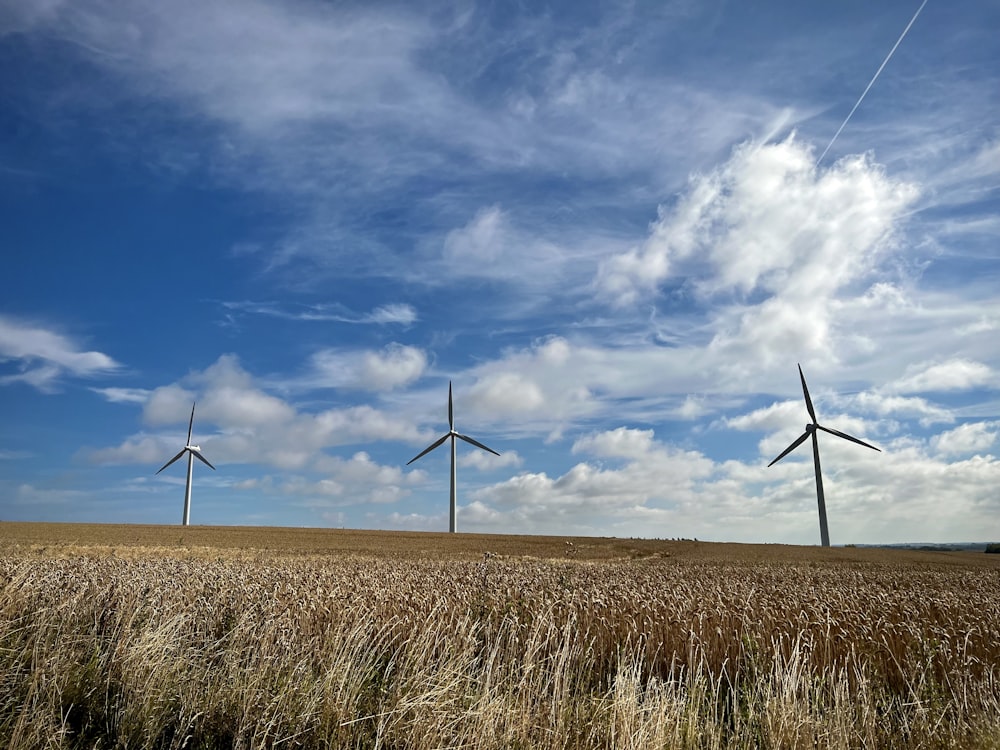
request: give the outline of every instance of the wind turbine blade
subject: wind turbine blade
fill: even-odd
[[[455,436],[469,443],[487,451],[495,455],[500,456],[500,454],[492,449],[479,442],[475,440],[470,437],[460,434],[456,432]]]
[[[187,448],[184,448],[176,455],[155,473],[158,474],[182,457],[187,450]]]
[[[828,433],[880,452],[880,449],[861,440],[844,433],[831,428],[827,428],[817,424],[817,428]]]
[[[803,373],[800,365],[798,365],[803,390],[808,412],[814,424],[816,424],[817,420],[814,409]]]
[[[451,432],[443,436],[412,459],[405,465],[409,465],[441,445],[451,436]]]
[[[193,420],[195,409],[196,402],[193,402],[191,414],[189,422],[189,428],[186,445],[191,445],[191,440],[193,425]]]
[[[449,380],[449,392],[448,411],[449,427],[450,431],[454,431],[453,399],[452,394],[452,384]]]
[[[808,431],[804,433],[788,447],[776,458],[767,466],[769,467],[781,460],[784,457],[791,452],[801,444],[809,437],[810,433]]]
[[[215,468],[200,452],[195,450],[189,449],[192,454],[193,455],[212,469],[215,470]]]

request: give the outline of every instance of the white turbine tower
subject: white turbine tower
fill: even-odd
[[[456,438],[460,439],[491,453],[499,457],[499,453],[472,438],[455,431],[454,426],[453,400],[452,393],[452,383],[449,382],[448,416],[449,422],[449,432],[433,443],[406,464],[409,465],[441,445],[450,438],[451,442],[451,470],[450,493],[450,512],[449,533],[456,533]]]
[[[193,467],[193,459],[196,457],[210,468],[215,470],[214,466],[200,453],[200,446],[190,444],[191,440],[195,403],[193,403],[189,424],[189,428],[185,447],[175,456],[155,473],[158,474],[182,457],[186,453],[188,454],[187,475],[183,516],[182,522],[185,526],[189,525],[191,494]]]
[[[811,436],[812,442],[817,493],[821,540],[822,547],[830,547],[824,491],[822,480],[817,432],[823,431],[880,452],[878,448],[845,433],[819,425],[800,364],[798,367],[806,405],[812,423],[806,425],[804,433],[767,466],[769,467],[778,462]]]

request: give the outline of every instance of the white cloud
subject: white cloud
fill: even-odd
[[[423,480],[424,474],[419,470],[404,472],[400,467],[380,465],[373,460],[367,452],[359,451],[352,455],[349,460],[334,456],[325,456],[315,462],[314,466],[316,470],[329,474],[342,483],[353,486],[363,486],[367,484],[375,484],[381,486],[418,483]]]
[[[153,389],[144,403],[143,417],[146,424],[155,425],[177,424],[189,418],[191,407],[196,398],[195,392],[174,384]]]
[[[757,409],[749,413],[725,419],[724,424],[730,428],[743,431],[774,431],[795,423],[797,418],[799,422],[804,422],[808,417],[804,401],[785,401]]]
[[[471,467],[481,471],[493,471],[507,467],[520,468],[524,463],[524,459],[515,450],[504,451],[498,456],[476,449],[470,449],[459,454],[457,461],[460,467]]]
[[[410,276],[436,286],[445,283],[463,283],[468,279],[482,279],[515,285],[520,293],[505,297],[503,305],[497,305],[490,297],[480,301],[489,318],[524,318],[530,311],[561,306],[583,286],[586,273],[606,250],[606,242],[599,239],[587,239],[572,227],[556,233],[542,225],[520,226],[512,213],[493,205],[479,210],[463,225],[448,231],[441,241],[440,258],[422,268],[410,271]],[[538,298],[531,294],[524,294],[524,290],[551,290],[558,288],[559,294]],[[437,248],[431,241],[427,252],[434,254]],[[523,214],[530,215],[530,210],[524,210]]]
[[[719,420],[726,428],[742,431],[761,431],[767,433],[758,443],[759,454],[768,459],[776,457],[797,438],[802,435],[806,424],[811,422],[804,401],[785,401],[760,408],[748,413]],[[890,427],[887,423],[880,421],[875,422],[844,414],[823,414],[816,393],[811,393],[819,422],[823,426],[843,432],[870,443],[873,435]],[[825,436],[820,436],[823,441],[836,440]],[[856,407],[853,397],[849,402]],[[835,403],[841,399],[833,398]]]
[[[481,209],[466,226],[450,231],[444,239],[443,253],[445,260],[451,263],[458,263],[469,269],[465,272],[475,272],[494,263],[504,255],[509,243],[509,229],[506,218],[498,206]],[[516,273],[518,269],[508,268],[508,273]]]
[[[390,303],[378,306],[367,313],[354,312],[341,305],[324,304],[320,305],[292,306],[282,305],[274,302],[230,301],[221,303],[231,317],[240,314],[261,315],[283,319],[311,322],[339,322],[353,324],[378,324],[383,325],[396,324],[406,326],[411,325],[419,319],[416,309],[411,305],[403,303]]]
[[[808,448],[799,460],[787,460],[767,469],[765,464],[728,460],[715,463],[697,452],[681,451],[658,442],[649,432],[624,429],[595,434],[577,442],[579,449],[625,460],[619,467],[579,463],[557,478],[543,473],[524,473],[475,492],[469,504],[459,509],[465,528],[480,531],[501,528],[515,532],[572,534],[577,533],[803,543],[818,543],[814,476]],[[990,540],[1000,504],[994,489],[1000,478],[1000,462],[989,455],[951,463],[904,439],[885,445],[882,454],[825,435],[821,445],[830,529],[834,543],[919,541],[928,538],[953,541]]]
[[[418,379],[427,368],[427,357],[423,351],[415,347],[396,344],[391,344],[380,352],[365,352],[362,357],[360,373],[361,383],[367,383],[370,388],[377,390],[385,390],[404,386]]]
[[[544,404],[545,398],[539,386],[531,380],[513,372],[503,372],[485,375],[470,389],[468,402],[476,411],[499,417],[514,414],[529,414],[537,410]]]
[[[179,440],[166,436],[141,433],[129,437],[117,446],[89,450],[84,450],[83,454],[89,462],[99,465],[156,464],[162,465],[180,450],[184,444],[183,436]],[[217,464],[214,457],[209,457],[213,464]]]
[[[154,463],[164,461],[183,446],[192,402],[197,399],[193,436],[207,458],[215,465],[230,463],[255,464],[295,470],[323,464],[322,452],[327,448],[382,440],[415,444],[424,442],[430,437],[405,415],[384,412],[367,405],[327,409],[311,413],[303,411],[262,389],[233,355],[224,355],[206,370],[189,373],[181,382],[154,389],[144,407],[144,421],[148,426],[177,425],[178,431],[170,435],[152,435],[141,433],[127,438],[117,446],[83,451],[89,462],[101,464]]]
[[[996,375],[990,367],[980,362],[964,359],[952,359],[942,362],[925,362],[909,366],[903,377],[887,386],[886,390],[901,393],[916,393],[964,390],[997,383]]]
[[[387,391],[403,387],[415,381],[425,372],[428,362],[426,353],[422,349],[393,342],[379,351],[359,351],[327,349],[315,353],[312,357],[313,372],[306,378],[306,383],[313,387],[342,387],[378,391]]]
[[[391,324],[410,325],[414,323],[418,320],[417,312],[411,305],[405,304],[388,304],[376,308],[367,315],[366,319],[374,323],[385,324]]]
[[[964,424],[951,430],[938,434],[931,439],[931,446],[939,454],[949,456],[979,454],[986,452],[996,443],[1000,422],[978,422]]]
[[[399,467],[380,465],[365,452],[359,451],[347,459],[325,455],[315,461],[312,468],[327,476],[317,480],[300,477],[285,478],[279,481],[268,478],[268,482],[245,486],[246,489],[265,488],[269,494],[307,498],[308,505],[315,509],[361,505],[369,503],[385,504],[398,502],[412,493],[410,487],[423,483],[427,476],[420,470],[405,472]]]
[[[815,295],[826,297],[834,290],[870,270],[878,253],[887,247],[898,215],[917,197],[915,187],[891,179],[866,156],[844,159],[828,169],[816,170],[811,148],[790,138],[778,144],[743,144],[735,150],[729,162],[706,176],[696,176],[673,208],[663,208],[644,245],[605,263],[596,284],[618,304],[630,304],[678,271],[675,264],[689,260],[708,265],[714,273],[699,280],[699,286],[706,295],[731,289],[745,294],[757,289],[803,301]]]
[[[924,398],[892,395],[874,391],[863,391],[852,396],[841,400],[860,410],[882,416],[891,416],[915,418],[924,426],[939,423],[948,423],[954,421],[954,417],[949,410],[931,403]]]
[[[144,404],[149,398],[151,394],[150,390],[139,388],[120,388],[111,387],[107,388],[91,388],[90,390],[103,396],[111,403],[131,403]]]
[[[708,414],[710,410],[706,405],[703,399],[690,395],[685,396],[683,403],[675,410],[675,416],[681,419],[688,420],[695,420]]]
[[[816,169],[811,147],[791,138],[776,144],[746,143],[735,149],[729,161],[709,174],[695,176],[673,206],[662,206],[645,242],[602,263],[594,283],[599,294],[621,308],[653,297],[665,282],[684,280],[705,301],[729,294],[740,300],[752,295],[762,298],[749,303],[737,301],[717,308],[712,315],[713,336],[709,348],[713,356],[767,367],[792,353],[825,353],[831,346],[837,321],[830,316],[831,302],[855,284],[869,278],[894,245],[900,217],[918,196],[915,186],[891,178],[867,156],[845,158],[828,168]]]
[[[625,459],[625,465],[618,469],[601,468],[588,463],[578,463],[560,478],[552,479],[544,473],[526,473],[474,493],[473,499],[485,504],[517,509],[531,517],[542,516],[549,512],[559,515],[571,511],[578,514],[615,515],[616,510],[647,505],[650,501],[675,502],[679,496],[684,496],[694,480],[706,478],[712,471],[711,462],[697,452],[684,451],[656,442],[652,432],[620,428],[582,438],[574,444],[574,452],[590,453],[599,457]]]
[[[572,452],[589,454],[600,457],[612,458],[639,459],[647,456],[654,447],[654,430],[638,430],[624,427],[620,427],[613,430],[590,435],[579,439],[572,445]]]
[[[38,325],[0,315],[0,362],[14,362],[19,369],[19,373],[0,376],[0,384],[24,382],[43,392],[49,393],[58,389],[60,381],[68,375],[79,377],[90,377],[114,372],[121,366],[108,355],[95,351],[82,351],[78,344],[66,336]]]

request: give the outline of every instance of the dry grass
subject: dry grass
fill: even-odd
[[[0,748],[362,747],[613,748],[1000,748],[1000,574],[995,556],[607,540],[568,540],[297,531],[108,527],[59,527],[45,539],[40,526],[1,524],[0,534]],[[303,543],[307,537],[323,550],[349,548],[348,553],[311,555]],[[114,534],[136,534],[143,542],[123,541]],[[190,546],[168,541],[192,534]]]

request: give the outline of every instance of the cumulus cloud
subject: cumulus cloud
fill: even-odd
[[[804,402],[785,401],[778,403],[773,403],[769,405],[735,417],[725,418],[724,423],[729,428],[744,431],[771,431],[780,429],[794,423],[798,417],[799,422],[808,417]]]
[[[536,530],[550,530],[557,526],[565,533],[577,533],[577,522],[571,519],[587,517],[590,524],[617,523],[616,518],[654,508],[667,509],[686,500],[693,482],[707,478],[712,470],[712,462],[695,451],[684,451],[656,441],[653,432],[619,428],[583,437],[574,444],[574,452],[624,461],[620,468],[611,468],[584,462],[576,464],[561,477],[553,478],[543,472],[525,473],[473,493],[473,500],[479,505],[472,518],[481,517],[490,508],[503,515],[519,529],[538,523]]]
[[[730,459],[716,462],[697,452],[681,450],[659,442],[651,432],[621,429],[592,434],[576,442],[579,452],[593,451],[595,456],[619,459],[614,467],[581,462],[556,478],[542,472],[524,473],[477,491],[460,512],[466,527],[482,532],[496,527],[530,533],[604,533],[622,536],[697,537],[703,539],[818,543],[813,467],[807,449],[801,460],[786,461],[772,467]],[[903,438],[884,446],[885,453],[876,453],[830,436],[822,444],[828,512],[833,543],[919,541],[932,523],[934,539],[970,542],[989,539],[1000,504],[994,489],[1000,477],[1000,462],[988,455],[955,462]],[[942,444],[981,443],[994,426],[942,435]],[[943,497],[951,498],[944,509],[940,503]]]
[[[876,391],[863,391],[847,398],[839,400],[862,411],[884,417],[903,417],[917,419],[924,427],[932,424],[954,422],[954,417],[948,409],[936,405],[923,398],[918,397],[900,396],[883,393]]]
[[[654,430],[640,430],[622,427],[612,430],[590,435],[579,439],[572,446],[572,453],[584,453],[600,457],[620,458],[636,460],[648,456],[654,445]]]
[[[411,494],[411,487],[425,482],[425,474],[419,470],[405,472],[399,467],[382,465],[373,460],[368,453],[360,450],[347,459],[334,456],[324,455],[315,462],[314,469],[324,475],[321,479],[311,479],[300,476],[287,477],[278,480],[268,477],[266,482],[248,486],[244,484],[244,489],[264,489],[270,494],[304,499],[310,507],[317,509],[374,503],[379,504],[395,503]]]
[[[949,456],[980,454],[990,450],[996,442],[1000,422],[976,422],[961,425],[951,430],[938,434],[931,439],[931,446],[938,454]]]
[[[45,393],[57,392],[61,381],[67,376],[90,377],[115,372],[121,367],[114,359],[98,351],[83,351],[77,342],[65,335],[35,324],[0,314],[0,363],[12,362],[19,372],[0,375],[0,385],[23,382]]]
[[[478,380],[469,392],[469,402],[478,411],[495,415],[507,415],[521,413],[531,413],[543,405],[545,400],[540,387],[529,379],[513,372],[491,373]]]
[[[761,456],[774,458],[803,433],[805,425],[811,422],[804,401],[786,401],[768,405],[744,414],[720,420],[715,424],[741,431],[761,431],[767,433],[758,444]],[[871,443],[872,436],[886,429],[888,425],[880,420],[868,420],[849,414],[823,413],[822,404],[815,393],[811,393],[817,413],[819,424],[843,432]],[[829,400],[833,405],[842,400],[835,396]],[[836,438],[821,436],[824,441],[836,441]],[[848,399],[852,405],[857,406],[853,399]]]
[[[326,349],[315,353],[312,357],[312,373],[306,377],[306,383],[315,387],[342,387],[378,391],[387,391],[403,387],[417,380],[426,370],[428,363],[426,352],[416,347],[393,343],[378,351],[367,350],[363,351],[332,349]]]
[[[909,366],[902,378],[888,385],[885,390],[900,393],[916,393],[964,390],[996,383],[996,374],[988,365],[972,360],[958,358],[939,362],[925,362]]]
[[[257,464],[285,469],[315,468],[328,461],[323,452],[326,448],[383,440],[418,444],[428,439],[429,434],[417,428],[416,423],[402,414],[392,414],[364,405],[307,412],[269,392],[231,355],[224,355],[205,370],[190,373],[179,382],[153,389],[144,406],[143,419],[148,426],[177,426],[177,432],[172,434],[138,434],[129,437],[116,446],[84,451],[86,458],[95,464],[153,463],[167,459],[183,445],[192,402],[197,401],[193,437],[214,464],[238,463]]]
[[[695,420],[708,414],[710,410],[702,399],[689,394],[684,397],[683,402],[674,410],[674,415],[679,418],[685,420]]]
[[[518,468],[523,465],[524,461],[523,457],[519,455],[517,451],[504,451],[498,456],[479,450],[462,451],[457,460],[459,466],[475,468],[480,471],[491,471],[503,468]]]
[[[362,355],[360,372],[361,382],[370,383],[372,388],[379,390],[391,389],[411,383],[422,375],[427,365],[427,357],[423,351],[415,347],[396,344],[391,344],[380,352],[366,352]]]
[[[621,401],[663,391],[663,371],[673,371],[671,390],[683,389],[697,381],[694,371],[700,362],[696,354],[643,346],[604,347],[551,335],[522,348],[508,350],[496,359],[478,364],[468,372],[476,377],[476,383],[470,390],[470,402],[476,412],[483,415],[501,415],[507,429],[525,429],[561,432],[565,427],[597,416],[619,414],[618,418],[641,411],[647,405],[640,400],[624,406]]]
[[[196,398],[196,392],[176,384],[172,384],[153,389],[145,400],[143,412],[143,418],[146,424],[155,426],[179,423],[188,419],[192,405]]]
[[[163,435],[152,435],[141,433],[128,437],[118,445],[98,449],[84,450],[82,455],[91,463],[99,465],[162,464],[171,458],[184,444],[183,435],[179,439]],[[213,456],[212,463],[217,463]]]
[[[791,137],[780,143],[746,143],[735,149],[729,161],[709,174],[695,176],[673,206],[662,206],[643,244],[603,261],[593,284],[602,297],[620,308],[654,297],[664,283],[684,281],[704,299],[733,294],[738,300],[715,310],[710,350],[721,357],[753,359],[766,365],[789,352],[823,352],[831,343],[830,299],[871,275],[894,245],[900,217],[918,196],[915,186],[891,178],[868,156],[848,157],[828,168],[816,169],[812,149]]]

